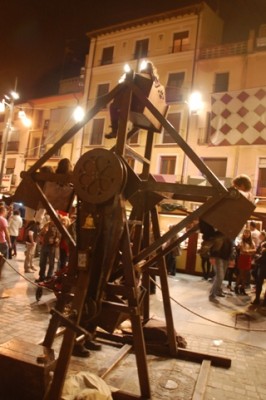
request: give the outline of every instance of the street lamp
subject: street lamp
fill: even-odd
[[[18,95],[14,90],[11,94],[10,102],[8,103],[6,100],[2,101],[2,104],[8,108],[9,108],[9,111],[6,123],[4,132],[3,133],[3,141],[2,156],[0,174],[0,188],[2,189],[3,185],[3,181],[4,169],[6,158],[7,148],[9,140],[10,133],[12,128],[12,124],[14,113],[14,102],[18,97]]]
[[[194,92],[191,93],[189,97],[187,103],[186,101],[188,108],[188,113],[186,130],[186,134],[185,141],[188,142],[190,129],[191,117],[193,115],[195,115],[202,110],[203,106],[202,96],[200,92]],[[185,176],[187,172],[187,168],[188,158],[186,154],[184,154],[182,169],[181,176],[181,180],[180,178],[181,183],[184,183],[184,176]]]
[[[76,122],[78,122],[82,121],[85,115],[85,112],[83,108],[79,105],[75,108],[75,109],[73,113],[73,116]]]
[[[10,96],[5,95],[5,97],[0,104],[0,112],[5,112],[7,109],[5,121],[6,121],[2,140],[3,144],[2,149],[2,153],[0,173],[0,189],[4,188],[3,187],[3,183],[4,171],[6,159],[7,150],[11,132],[12,130],[12,125],[14,117],[15,107],[15,101],[19,98],[19,94],[15,91],[11,91]],[[18,115],[24,126],[29,127],[31,126],[31,120],[27,116],[23,110],[20,110]]]

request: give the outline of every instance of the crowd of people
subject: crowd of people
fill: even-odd
[[[28,221],[23,220],[19,209],[12,204],[8,207],[3,201],[0,205],[0,243],[1,263],[1,267],[3,266],[5,259],[11,259],[17,256],[17,242],[18,238],[25,243],[24,273],[30,273],[39,270],[39,277],[36,282],[42,282],[51,278],[56,270],[61,270],[67,266],[68,260],[69,250],[67,241],[61,235],[53,222],[45,212],[41,222],[35,219]],[[64,226],[68,228],[73,221],[69,216],[59,214],[59,218]],[[33,264],[37,257],[39,258],[39,266]],[[54,266],[57,261],[57,267]]]
[[[226,293],[223,290],[223,281],[228,278],[228,283],[227,288],[238,296],[247,296],[246,289],[254,282],[254,286],[255,298],[252,302],[253,305],[260,305],[261,301],[261,294],[264,280],[266,277],[266,232],[259,230],[255,221],[248,221],[242,230],[240,235],[234,240],[228,238],[222,233],[215,229],[204,221],[200,221],[200,230],[202,234],[202,243],[199,251],[202,261],[202,270],[204,279],[210,279],[210,273],[213,273],[212,282],[212,286],[209,293],[209,300],[215,303],[219,303],[218,297],[225,297]],[[250,201],[254,202],[251,192],[251,180],[245,175],[240,175],[233,180],[233,186]],[[266,291],[261,305],[266,306]],[[235,287],[232,286],[235,279]]]

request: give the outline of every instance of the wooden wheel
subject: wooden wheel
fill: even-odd
[[[81,200],[94,204],[101,204],[111,199],[116,193],[120,193],[124,185],[125,179],[125,169],[123,166],[122,162],[117,155],[105,149],[93,149],[82,156],[75,166],[73,180],[75,189]]]

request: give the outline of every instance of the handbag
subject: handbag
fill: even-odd
[[[209,258],[210,256],[210,251],[213,245],[213,241],[211,240],[203,240],[201,244],[201,247],[198,252],[199,254],[202,258]]]

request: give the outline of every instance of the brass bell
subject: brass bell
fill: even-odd
[[[95,226],[93,218],[91,214],[89,214],[86,218],[84,225],[83,224],[82,228],[87,229],[95,229]]]

